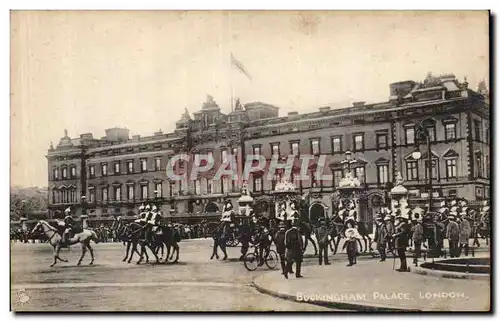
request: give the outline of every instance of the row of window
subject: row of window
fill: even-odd
[[[332,136],[331,141],[332,148],[333,154],[341,154],[345,152],[343,142],[343,138],[340,134],[336,136]],[[365,148],[365,144],[364,133],[357,133],[353,135],[353,151],[363,151]],[[310,150],[310,154],[315,155],[319,155],[321,152],[320,138],[309,138]],[[388,149],[388,133],[377,133],[377,149]],[[290,145],[290,150],[292,155],[299,156],[300,154],[299,148],[300,140],[289,141]],[[271,147],[272,155],[281,156],[280,143],[270,143]],[[261,145],[253,145],[253,155],[261,155]]]
[[[405,145],[411,145],[415,144],[415,139],[416,129],[414,123],[409,125],[405,125]],[[445,133],[445,141],[451,141],[457,139],[456,123],[444,123]],[[426,128],[429,134],[429,138],[430,142],[436,142],[436,131],[435,124],[431,126],[427,126]]]
[[[419,172],[418,165],[416,160],[406,160],[406,177],[408,181],[419,180]],[[445,162],[446,173],[445,178],[451,179],[452,178],[457,178],[457,157],[452,159],[446,159]],[[432,167],[431,171],[432,179],[440,179],[439,163],[439,159],[432,159]],[[424,159],[424,176],[427,181],[429,174],[429,161]]]
[[[68,168],[68,165],[62,165],[61,168],[61,179],[59,175],[60,175],[59,168],[55,167],[53,169],[53,178],[54,180],[65,179],[73,179],[77,177],[77,174],[76,165],[70,165]]]
[[[389,168],[388,164],[377,164],[377,184],[386,184],[389,180]],[[340,182],[346,173],[346,169],[335,169],[332,174],[333,180],[330,185],[337,188]],[[253,192],[262,192],[264,187],[264,176],[260,175],[255,175],[253,178]],[[322,181],[319,179],[315,170],[311,170],[309,174],[309,187],[315,187],[324,186]],[[366,177],[365,166],[359,166],[353,169],[354,174],[362,184],[366,182]],[[296,176],[292,173],[291,179],[297,187],[302,186],[304,182],[299,179],[299,175]],[[281,175],[277,173],[271,182],[271,188],[273,191],[276,185],[281,179]]]

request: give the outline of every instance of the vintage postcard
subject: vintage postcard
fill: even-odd
[[[491,136],[489,40],[490,11],[21,11],[11,11],[11,207],[10,211],[11,311],[173,311],[200,312],[301,311],[488,312],[491,308],[491,280],[490,241]]]

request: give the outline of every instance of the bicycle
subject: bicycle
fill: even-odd
[[[257,251],[259,245],[252,245],[253,251],[246,254],[243,259],[245,268],[249,271],[254,271],[258,268],[259,264],[259,257]],[[266,265],[269,269],[274,269],[278,263],[279,258],[277,254],[273,249],[269,249],[264,257],[264,261]]]

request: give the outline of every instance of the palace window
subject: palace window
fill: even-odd
[[[446,123],[445,126],[445,140],[447,141],[456,139],[456,123]]]
[[[58,168],[54,168],[53,171],[53,178],[54,180],[58,180],[59,178],[59,172]]]
[[[405,141],[406,145],[413,145],[415,142],[415,129],[413,125],[411,125],[405,127]]]
[[[134,172],[134,164],[133,160],[127,160],[127,173],[131,174],[132,173]]]
[[[156,183],[155,184],[155,193],[156,191],[155,195],[159,198],[162,198],[163,196],[163,192],[162,183],[160,182]]]
[[[201,195],[201,184],[200,180],[195,180],[194,183],[194,189],[195,195]]]
[[[338,154],[342,153],[343,146],[342,141],[342,136],[335,136],[333,137],[332,138],[332,150],[333,154]]]
[[[334,186],[336,187],[340,185],[339,184],[343,177],[343,171],[340,169],[338,169],[333,171]]]
[[[376,135],[377,141],[377,149],[387,149],[388,145],[388,135],[385,133],[379,133]]]
[[[90,178],[94,178],[95,176],[95,165],[89,165],[89,176]]]
[[[129,200],[133,200],[134,198],[134,185],[127,185],[127,199]]]
[[[257,177],[254,177],[253,182],[253,191],[256,192],[261,192],[263,189],[263,177],[261,176]]]
[[[146,172],[147,170],[147,159],[143,158],[144,159],[140,159],[141,168],[141,172]]]
[[[73,187],[71,187],[70,190],[70,202],[73,203],[77,202],[76,193],[76,189]]]
[[[388,178],[388,165],[384,164],[382,165],[377,165],[377,179],[379,184],[385,184],[389,181]]]
[[[481,126],[481,122],[478,120],[474,120],[474,126],[475,140],[477,141],[481,141],[481,133],[482,129]]]
[[[292,155],[297,156],[299,156],[299,142],[295,141],[291,142],[290,143],[290,147],[292,154]]]
[[[70,170],[70,177],[72,178],[76,178],[76,167],[75,165],[71,165]]]
[[[309,172],[310,178],[310,185],[313,189],[314,188],[318,187],[318,183],[316,174],[316,169],[310,170],[310,174]]]
[[[479,178],[484,178],[484,165],[483,167],[484,162],[484,158],[481,152],[475,154],[475,161],[476,177]]]
[[[447,159],[446,162],[446,168],[447,178],[456,178],[457,176],[457,159]]]
[[[233,158],[235,162],[235,164],[238,164],[238,148],[233,148],[232,151]]]
[[[213,190],[213,179],[207,179],[207,189],[206,187],[207,194],[212,194]]]
[[[102,190],[102,200],[103,202],[107,202],[108,200],[108,187],[103,187]]]
[[[114,197],[115,201],[121,201],[121,187],[119,186],[115,186],[114,189]]]
[[[223,176],[222,179],[222,183],[221,188],[222,186],[221,193],[225,193],[229,192],[229,185],[228,178],[227,176]]]
[[[120,162],[118,161],[119,162],[115,162],[114,165],[114,174],[120,174],[121,170],[120,167]]]
[[[169,184],[169,196],[172,197],[174,196],[175,185],[175,181],[170,181]]]
[[[407,180],[418,180],[418,171],[417,162],[415,161],[407,161],[406,164],[406,168]]]
[[[362,165],[361,167],[356,167],[355,170],[355,174],[358,179],[360,183],[365,183],[365,169]]]
[[[280,154],[280,147],[279,143],[271,143],[271,148],[273,157],[274,156],[278,156],[279,158]]]
[[[160,157],[156,157],[155,160],[155,171],[160,171],[161,169],[161,159]]]
[[[146,184],[142,184],[141,187],[141,199],[143,200],[147,199],[149,195],[148,194],[148,185]]]
[[[320,140],[317,138],[310,140],[310,151],[312,155],[319,155],[320,153]]]
[[[107,163],[103,163],[102,162],[101,167],[102,176],[107,176],[108,174],[107,167]]]
[[[54,189],[52,189],[52,203],[54,204],[58,203],[58,190]]]
[[[67,179],[68,174],[67,171],[67,166],[63,166],[62,169],[62,177],[63,179]]]
[[[365,147],[364,144],[364,134],[362,133],[357,133],[359,134],[354,134],[354,151],[363,151]]]
[[[253,148],[253,155],[261,155],[261,149],[260,145],[254,145]]]
[[[89,187],[89,203],[94,203],[96,201],[95,196],[95,188],[93,187]]]

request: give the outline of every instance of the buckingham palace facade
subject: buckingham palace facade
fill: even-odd
[[[290,112],[285,116],[279,116],[279,107],[260,102],[242,104],[237,100],[230,113],[224,114],[214,99],[209,95],[198,111],[190,115],[187,110],[176,123],[176,129],[170,133],[157,132],[150,136],[129,136],[129,130],[124,128],[108,128],[103,138],[95,138],[90,132],[71,139],[66,131],[56,147],[51,146],[48,152],[49,211],[52,216],[68,207],[73,207],[76,216],[86,213],[91,220],[109,220],[115,215],[134,216],[140,204],[149,201],[158,205],[165,214],[178,221],[194,221],[220,212],[225,199],[232,199],[234,206],[240,194],[241,183],[226,178],[214,180],[215,170],[205,172],[194,180],[171,181],[167,178],[166,169],[169,158],[180,153],[196,153],[211,154],[217,165],[229,154],[234,155],[240,174],[247,154],[260,154],[270,161],[273,155],[283,156],[308,154],[314,156],[307,168],[311,173],[309,180],[297,180],[296,184],[302,192],[311,195],[310,216],[332,215],[332,198],[344,170],[340,164],[345,158],[345,152],[350,151],[357,162],[353,171],[361,182],[372,213],[365,219],[369,220],[378,207],[387,201],[388,193],[398,171],[402,174],[407,188],[416,202],[428,197],[429,159],[432,159],[432,191],[435,202],[448,198],[462,197],[472,201],[490,197],[490,121],[489,98],[484,82],[472,91],[466,81],[459,82],[454,75],[433,76],[429,74],[422,82],[405,81],[389,84],[389,101],[372,104],[357,102],[346,108],[335,109],[325,106],[312,113],[302,114]],[[280,178],[277,174],[270,181],[261,173],[253,173],[248,181],[257,212],[270,214],[273,210],[269,193]],[[416,126],[425,126],[429,135],[431,158],[426,149],[416,144]],[[316,162],[322,154],[326,159],[325,173],[332,176],[332,180],[323,180],[315,174]],[[416,148],[421,148],[422,158],[414,159],[412,155]]]

